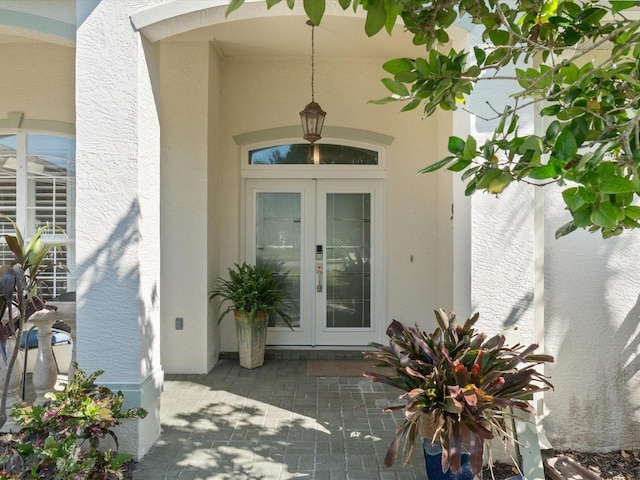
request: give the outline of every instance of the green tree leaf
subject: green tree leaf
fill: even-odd
[[[474,52],[477,63],[479,65],[483,64],[486,58],[486,53],[482,48],[475,46],[474,48]]]
[[[461,171],[465,169],[471,164],[471,160],[459,160],[453,164],[449,167],[448,168],[449,171],[457,172]]]
[[[393,102],[397,102],[398,100],[397,98],[393,97],[385,97],[380,99],[374,100],[370,100],[366,103],[380,105],[384,105]]]
[[[383,69],[391,74],[396,75],[405,72],[411,72],[414,68],[413,62],[407,58],[398,58],[387,61],[383,65]]]
[[[490,182],[488,189],[489,193],[498,194],[502,193],[507,186],[513,181],[512,175],[508,172],[504,172],[498,177]]]
[[[482,190],[489,188],[492,182],[498,178],[499,176],[503,174],[503,171],[497,168],[493,168],[488,170],[484,175],[479,174],[478,177],[477,188]]]
[[[545,134],[545,139],[550,143],[556,142],[555,141],[559,134],[562,128],[560,122],[556,120],[554,120],[548,127]]]
[[[325,11],[325,0],[304,0],[303,4],[305,12],[310,20],[316,26],[320,25],[320,23]]]
[[[540,111],[540,115],[543,116],[553,116],[557,115],[560,111],[561,109],[561,105],[559,104],[555,104],[542,108]]]
[[[456,157],[454,156],[449,156],[445,158],[426,167],[418,171],[418,174],[421,174],[433,172],[445,166],[451,162],[451,161],[456,159]]]
[[[414,98],[414,99],[407,103],[401,110],[401,112],[412,110],[416,108],[420,105],[422,99],[418,98]]]
[[[533,179],[543,180],[556,177],[560,173],[558,169],[555,165],[550,164],[546,164],[532,168],[528,176]]]
[[[573,213],[574,220],[573,221],[577,228],[586,228],[592,226],[592,213],[593,209],[591,205],[587,205],[579,210],[574,212]]]
[[[576,225],[572,221],[567,223],[558,229],[555,233],[555,238],[558,239],[569,234],[577,229]]]
[[[626,216],[634,220],[640,220],[640,206],[636,206],[632,205],[625,208],[624,211]]]
[[[437,22],[443,27],[449,27],[455,21],[457,17],[457,12],[452,8],[447,9],[443,9],[438,12],[436,18]]]
[[[634,183],[629,179],[617,176],[613,176],[606,178],[598,184],[598,190],[603,193],[612,194],[631,193],[636,191],[636,187]]]
[[[454,136],[450,136],[448,142],[448,151],[453,154],[456,155],[460,154],[464,151],[465,147],[465,141],[461,138]]]
[[[462,159],[468,161],[472,160],[478,155],[477,148],[477,144],[476,140],[473,136],[469,135],[466,142],[462,155]]]
[[[565,31],[564,36],[564,40],[567,46],[572,46],[576,44],[581,40],[582,36],[578,31],[572,28],[569,28]]]
[[[374,2],[371,2],[367,12],[365,23],[365,32],[370,37],[376,34],[384,27],[387,20],[387,13],[384,0],[378,0]]]
[[[620,208],[617,207],[608,202],[603,202],[596,206],[591,213],[591,220],[593,224],[603,228],[611,229],[617,226],[620,215],[624,216]]]
[[[407,88],[404,84],[393,79],[385,78],[382,81],[386,88],[394,94],[403,97],[409,96],[409,92]]]
[[[510,36],[508,31],[503,30],[489,30],[488,35],[493,44],[497,46],[501,46],[508,45]]]
[[[635,228],[636,220],[619,210],[631,206],[630,200],[640,198],[640,181],[628,166],[640,162],[640,150],[636,136],[640,91],[640,27],[636,18],[626,14],[626,10],[639,5],[637,1],[595,1],[557,0],[509,2],[458,0],[449,3],[406,0],[338,0],[342,8],[362,9],[366,12],[365,31],[370,37],[385,27],[389,33],[400,18],[416,45],[426,46],[424,58],[401,58],[387,61],[383,68],[393,76],[382,81],[392,95],[369,103],[382,104],[401,100],[401,111],[413,110],[421,106],[426,117],[440,110],[453,110],[469,97],[480,80],[488,82],[515,76],[514,92],[491,120],[486,142],[478,159],[474,140],[451,137],[447,144],[453,157],[422,170],[431,171],[446,166],[451,170],[464,172],[467,195],[479,190],[501,191],[513,182],[507,180],[507,172],[514,180],[553,180],[561,186],[573,181],[579,188],[567,204],[577,228],[602,229],[603,236],[618,235],[623,228]],[[448,45],[457,19],[463,17],[484,29],[481,38],[488,44],[454,49]],[[551,122],[542,137],[520,134],[530,126],[530,115],[520,114],[531,105],[540,105],[540,114]],[[324,14],[326,0],[303,0],[306,13],[316,26]],[[229,0],[228,13],[242,5],[245,0]],[[533,62],[535,67],[520,67],[540,55],[541,62]],[[617,172],[601,165],[616,164]],[[567,50],[580,52],[578,56],[566,55]],[[282,0],[266,0],[269,7]],[[479,106],[470,103],[465,107],[472,110]],[[290,8],[295,0],[286,0]]]
[[[225,16],[229,16],[229,14],[241,7],[244,3],[244,0],[231,0],[231,1],[228,6],[225,13]]]
[[[614,13],[618,13],[626,9],[633,7],[637,5],[637,1],[633,0],[613,0],[615,1],[611,1],[612,8],[612,12]]]
[[[568,161],[574,158],[577,154],[577,144],[575,138],[573,134],[568,128],[564,128],[556,140],[555,145],[555,154],[556,158],[564,161]]]
[[[607,12],[607,9],[601,8],[592,7],[584,9],[578,16],[577,14],[576,20],[585,24],[592,25],[596,25],[603,19]]]

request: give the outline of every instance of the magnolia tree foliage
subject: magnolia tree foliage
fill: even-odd
[[[640,226],[640,206],[636,205],[640,190],[638,167],[640,160],[640,8],[637,1],[615,0],[510,0],[338,0],[340,7],[366,10],[365,33],[370,36],[385,29],[390,33],[400,18],[412,36],[414,44],[426,46],[423,58],[396,58],[385,63],[384,68],[391,76],[382,80],[391,95],[374,103],[403,102],[403,111],[421,108],[428,117],[438,109],[449,110],[460,108],[478,83],[499,79],[511,79],[520,86],[508,99],[507,106],[495,111],[495,128],[488,138],[448,138],[448,156],[420,171],[424,173],[444,168],[462,174],[468,196],[478,190],[498,195],[516,180],[537,185],[557,184],[563,187],[562,196],[573,221],[560,228],[556,235],[561,236],[580,228],[600,232],[606,238]],[[481,29],[483,44],[460,50],[450,48],[452,29],[459,21],[470,22]],[[545,130],[534,134],[525,133],[520,117],[523,109],[535,106],[545,121]],[[311,21],[318,26],[324,14],[326,0],[303,0],[304,8]],[[229,13],[242,5],[245,0],[232,0]],[[283,0],[266,0],[270,8]],[[296,0],[285,0],[292,9]]]

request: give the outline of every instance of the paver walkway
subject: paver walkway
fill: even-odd
[[[263,367],[253,370],[241,369],[235,360],[221,360],[208,375],[166,375],[161,411],[162,431],[161,438],[139,464],[133,479],[155,480],[159,479],[262,480],[310,479],[317,480],[405,480],[427,479],[421,449],[417,447],[410,465],[403,466],[398,462],[391,468],[384,467],[384,457],[402,413],[384,413],[382,409],[397,399],[399,391],[373,383],[362,377],[312,377],[306,375],[306,359],[268,360]]]

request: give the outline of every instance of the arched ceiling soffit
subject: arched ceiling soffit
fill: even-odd
[[[310,47],[310,30],[300,0],[292,11],[283,2],[267,10],[264,0],[248,1],[226,19],[225,14],[228,3],[214,0],[200,0],[196,3],[177,0],[131,14],[133,26],[150,42],[165,40],[179,42],[212,42],[224,57],[308,57]],[[424,46],[413,46],[411,34],[405,32],[402,25],[397,25],[391,37],[384,31],[369,39],[364,32],[364,16],[362,11],[355,12],[350,8],[343,11],[337,2],[327,1],[327,6],[321,25],[316,28],[316,57],[363,57],[387,59],[404,56],[413,57],[423,54]],[[460,28],[461,37],[466,35],[466,30]]]
[[[56,44],[71,47],[75,46],[75,25],[66,21],[41,15],[37,15],[30,12],[0,9],[0,44],[23,43],[37,43],[42,42]]]

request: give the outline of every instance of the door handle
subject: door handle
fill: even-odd
[[[323,292],[323,266],[321,261],[316,263],[316,291],[319,293]]]
[[[316,289],[317,293],[323,292],[323,245],[316,245]]]

